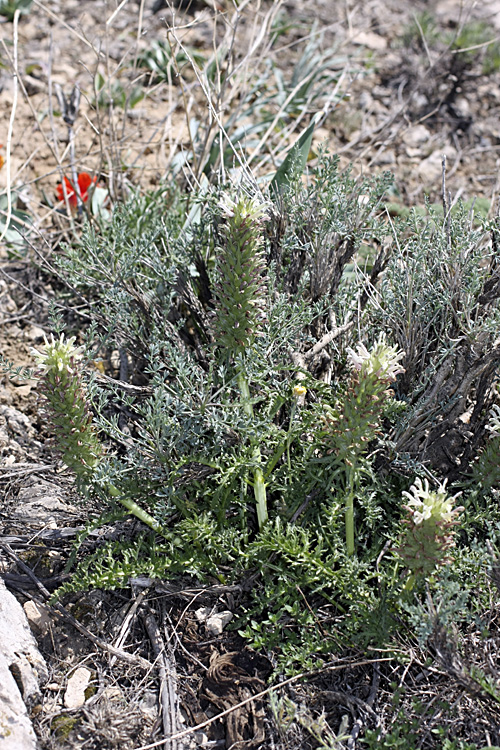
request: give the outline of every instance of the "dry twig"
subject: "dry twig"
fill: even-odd
[[[122,660],[146,670],[150,670],[154,667],[150,662],[137,655],[130,654],[122,650],[115,647],[96,636],[67,611],[65,607],[57,602],[54,606],[47,603],[45,605],[50,612],[60,617],[68,622],[95,645]],[[51,596],[50,593],[33,572],[19,557],[10,547],[8,544],[0,543],[0,546],[32,580],[48,602]]]

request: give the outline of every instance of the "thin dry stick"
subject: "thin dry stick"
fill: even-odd
[[[172,32],[177,27],[173,26],[167,29],[167,40],[169,44],[172,55],[172,61],[176,76],[179,82],[181,89],[181,93],[184,105],[184,111],[187,119],[188,129],[187,127],[191,151],[194,159],[196,154],[196,150],[194,144],[192,130],[189,123],[189,117],[190,107],[187,100],[187,93],[188,89],[186,88],[178,66],[177,57],[174,49],[174,45],[170,39],[171,32],[175,41],[180,45],[180,42]],[[190,59],[191,65],[194,66],[194,62]],[[175,15],[174,17],[174,23],[175,21]],[[199,169],[196,171],[199,173]]]
[[[106,22],[107,26],[111,24],[116,16],[126,4],[129,0],[122,0],[122,1],[112,14],[108,19]]]
[[[306,77],[300,79],[296,86],[292,89],[278,111],[275,117],[261,138],[248,160],[250,164],[258,155],[263,145],[267,142],[269,137],[275,130],[276,126],[286,112],[286,109],[288,105],[293,99],[297,93],[312,77],[316,75],[316,70],[312,70]],[[292,149],[294,144],[291,144]]]
[[[350,329],[353,325],[353,321],[349,321],[341,326],[333,328],[332,330],[328,332],[310,349],[303,355],[306,362],[310,360],[320,352],[324,348],[342,333],[343,333]]]
[[[193,727],[173,735],[170,739],[180,739],[200,730],[208,726],[238,709],[256,700],[259,700],[272,692],[301,679],[318,676],[318,675],[328,671],[340,671],[341,669],[354,668],[393,660],[391,656],[378,659],[364,660],[356,662],[347,662],[343,664],[327,666],[316,670],[300,673],[249,697],[209,719]],[[160,746],[165,741],[162,740],[151,744],[143,745],[133,750],[151,750]]]
[[[237,119],[246,100],[246,93],[244,87],[238,88],[234,80],[238,71],[244,66],[245,72],[243,78],[245,87],[249,76],[249,67],[253,63],[251,77],[255,74],[256,57],[255,56],[275,18],[278,11],[281,6],[281,0],[277,0],[263,18],[259,17],[260,1],[255,10],[254,30],[252,34],[249,49],[242,60],[233,70],[229,71],[229,62],[233,63],[233,52],[235,45],[238,26],[244,7],[249,3],[244,3],[238,6],[235,13],[228,23],[228,28],[223,46],[227,43],[228,51],[226,55],[228,69],[221,81],[217,52],[214,48],[214,59],[218,67],[219,88],[216,99],[215,108],[217,112],[227,111],[230,103],[238,96],[241,102],[231,116],[233,120]],[[222,169],[224,179],[223,141],[224,131],[219,127],[219,136],[220,144],[218,162]],[[259,56],[261,60],[268,56],[270,44],[268,40],[267,45],[261,47]],[[202,149],[202,155],[208,144],[208,139],[212,128],[207,130],[206,140]],[[225,94],[230,82],[233,84],[230,90],[230,99],[225,100]],[[257,148],[247,162],[247,167],[257,153]],[[244,161],[245,157],[242,152],[239,158],[240,163]]]
[[[120,630],[112,645],[116,648],[122,648],[125,642],[130,629],[132,620],[139,607],[141,606],[143,600],[149,592],[149,586],[142,591],[136,597],[123,620]],[[116,657],[112,657],[110,661],[110,666],[113,666]]]
[[[59,139],[57,138],[54,120],[54,109],[52,95],[53,95],[52,76],[52,63],[54,47],[53,41],[52,31],[50,32],[49,55],[48,86],[49,102],[49,117],[50,127],[54,144],[53,153],[55,157],[59,171],[59,175],[63,191],[64,200],[66,207],[66,213],[72,230],[74,230],[74,224],[68,199],[68,193],[66,189],[66,183],[64,179],[64,170],[62,165],[63,161],[59,153]],[[66,235],[66,229],[63,229],[63,230]],[[53,210],[56,211],[55,207]]]
[[[75,153],[75,142],[74,123],[78,114],[81,93],[77,83],[75,86],[68,100],[62,89],[61,85],[55,84],[54,88],[64,121],[68,129],[68,141],[73,192],[76,196],[79,216],[83,215],[83,201],[78,182]],[[67,185],[63,174],[62,181],[62,187],[68,215],[71,215]]]
[[[13,22],[13,100],[9,123],[6,148],[7,192],[7,214],[4,227],[0,235],[0,242],[4,239],[9,227],[12,215],[11,177],[11,153],[12,137],[16,111],[18,95],[18,22],[20,14],[19,8],[15,10]]]
[[[50,464],[46,465],[39,465],[31,466],[28,468],[19,468],[19,465],[15,470],[2,474],[0,481],[3,481],[10,478],[16,478],[27,475],[33,473],[43,472],[48,471],[52,471],[56,468],[56,464]]]
[[[186,56],[202,90],[209,108],[211,114],[233,153],[237,164],[239,165],[249,181],[253,182],[253,176],[245,163],[242,159],[225,129],[220,116],[219,112],[217,112],[211,97],[210,92],[205,82],[202,78],[199,70],[188,50],[183,44],[175,35],[171,29],[172,35],[179,47]]]
[[[262,42],[266,33],[273,23],[277,15],[281,8],[282,0],[276,0],[262,21],[255,13],[254,29],[258,31],[258,35],[254,36],[249,51],[242,61],[237,65],[228,78],[233,77],[243,65],[248,70],[252,57]],[[241,14],[245,5],[241,4],[238,9]],[[266,53],[270,45],[269,41],[267,47],[261,53],[261,55]]]
[[[48,8],[39,0],[33,0],[33,3],[46,13],[47,15],[67,29],[71,34],[75,36],[87,46],[96,51],[94,45],[81,35],[73,28],[66,23],[60,16],[53,12]]]
[[[134,60],[133,67],[136,71],[137,63],[137,59],[139,48],[139,42],[142,34],[145,0],[141,0],[139,10],[139,15],[137,31],[136,40],[136,44]]]
[[[115,121],[115,108],[112,91],[112,74],[110,68],[110,60],[109,49],[110,45],[109,34],[109,26],[105,26],[105,41],[106,53],[105,57],[106,75],[107,78],[106,85],[108,92],[107,113],[109,137],[108,146],[109,151],[108,166],[108,182],[110,193],[116,197],[118,193],[118,170],[115,170],[115,165],[119,165],[119,149],[118,144],[117,129]],[[96,78],[94,75],[94,87]],[[96,89],[96,102],[97,100],[97,91]],[[101,132],[99,136],[101,139]]]
[[[34,108],[25,88],[21,77],[18,78],[20,88],[30,109],[34,122],[38,122],[38,115]],[[55,150],[45,131],[38,124],[37,127],[38,131],[42,136],[45,144],[49,149],[56,160],[59,167],[60,161],[56,154]],[[48,176],[53,175],[58,169],[54,168],[46,172],[44,176],[35,177],[30,181],[23,183],[27,186],[35,183]],[[17,173],[18,175],[22,171],[29,162],[33,158],[34,154],[31,154],[27,161],[20,169]],[[64,158],[69,148],[68,144],[63,153],[63,158]],[[10,65],[12,61],[9,56]]]
[[[47,603],[45,605],[48,610],[61,617],[71,624],[84,636],[101,649],[135,666],[138,666],[149,671],[154,667],[150,662],[143,658],[123,651],[114,647],[96,636],[67,611],[61,604],[57,603],[53,606]],[[33,572],[19,557],[10,547],[8,544],[0,543],[0,546],[32,580],[43,595],[47,601],[51,597],[50,593]]]
[[[4,39],[0,40],[7,58],[12,69],[17,76],[17,81],[31,112],[34,122],[38,122],[38,116],[33,106],[31,99],[28,95],[18,70],[18,67],[5,44]],[[59,157],[57,149],[57,140],[54,136],[54,141],[55,145],[53,146],[43,128],[38,123],[38,130],[42,136],[46,145],[49,149],[57,163],[60,174],[62,175],[62,161]],[[49,113],[52,114],[51,98],[51,71],[52,49],[50,45],[49,50],[49,70],[48,75],[49,97]],[[49,176],[58,169],[51,170],[42,177],[37,177],[23,184],[28,186],[37,182],[45,177]],[[43,216],[39,218],[39,224],[43,224],[46,219],[56,210],[52,208]],[[18,176],[33,158],[36,150],[23,165],[17,171],[16,176]],[[17,217],[16,222],[30,228],[34,228],[32,224],[28,224]],[[51,129],[54,134],[53,120],[52,116],[51,123]]]
[[[177,750],[177,742],[174,738],[178,723],[178,700],[175,664],[172,656],[166,654],[165,647],[155,616],[151,613],[144,617],[144,624],[152,645],[160,679],[160,696],[162,711],[163,730],[165,736],[163,742],[165,750]]]

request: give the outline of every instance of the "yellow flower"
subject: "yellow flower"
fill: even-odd
[[[293,391],[293,395],[298,398],[305,396],[307,392],[307,389],[302,385],[298,384],[294,386]]]

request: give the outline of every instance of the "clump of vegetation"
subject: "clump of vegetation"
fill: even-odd
[[[494,339],[499,326],[496,224],[472,229],[462,213],[404,218],[389,228],[380,203],[391,178],[360,181],[338,171],[337,160],[324,153],[304,188],[292,175],[272,202],[246,186],[220,188],[204,195],[197,223],[187,223],[188,203],[173,187],[167,194],[167,212],[137,196],[119,209],[100,232],[85,224],[81,240],[59,253],[60,274],[88,301],[95,321],[87,340],[88,358],[104,347],[120,349],[129,369],[125,379],[107,381],[105,389],[91,375],[82,390],[82,361],[63,339],[47,345],[40,357],[46,378],[59,378],[57,366],[47,364],[57,348],[72,361],[63,371],[75,384],[64,384],[58,418],[65,462],[77,468],[82,491],[119,515],[127,510],[147,524],[137,541],[109,542],[78,564],[71,581],[58,593],[83,588],[125,586],[130,577],[187,574],[229,583],[251,574],[260,582],[246,605],[244,635],[255,648],[279,648],[279,665],[289,671],[315,667],[332,648],[302,597],[331,615],[333,636],[341,630],[345,644],[388,644],[397,621],[429,589],[437,595],[457,585],[472,596],[476,556],[467,542],[471,522],[479,550],[496,540],[490,481],[468,483],[488,444],[487,429],[500,353]],[[393,243],[379,251],[386,233],[393,232]],[[77,388],[82,421],[72,407]],[[124,380],[141,383],[136,397]],[[86,455],[86,430],[92,443],[91,460]],[[456,509],[452,495],[461,491],[462,506]],[[474,424],[478,433],[462,440]],[[52,383],[51,400],[62,381]],[[92,312],[107,309],[106,318]]]
[[[170,30],[167,43],[157,42],[134,57],[134,66],[150,73],[155,85],[179,86],[179,95],[195,92],[184,146],[172,157],[171,170],[155,191],[140,192],[123,179],[123,202],[116,191],[123,165],[80,173],[74,149],[80,90],[58,95],[61,116],[68,127],[69,169],[61,167],[54,216],[70,228],[44,268],[65,288],[65,305],[78,298],[78,313],[91,322],[85,331],[76,330],[71,314],[34,353],[42,405],[50,418],[62,462],[75,477],[77,490],[93,515],[76,544],[56,599],[91,589],[122,589],[141,579],[191,580],[238,591],[232,635],[270,656],[275,675],[315,677],[323,692],[365,712],[365,747],[413,747],[426,707],[403,695],[403,680],[428,677],[428,663],[413,657],[425,653],[475,701],[488,701],[493,714],[499,711],[498,675],[474,665],[466,647],[467,629],[477,625],[480,645],[493,634],[491,585],[499,578],[495,558],[500,538],[500,407],[498,398],[500,265],[498,221],[472,215],[472,203],[403,209],[393,221],[389,214],[390,173],[357,179],[325,150],[311,151],[315,129],[338,99],[347,59],[321,49],[320,36],[314,33],[288,76],[278,68],[269,52],[289,20],[265,11],[270,44],[259,46],[259,64],[241,66],[231,35],[213,54],[197,54]],[[333,730],[319,706],[272,694],[271,708],[282,743],[299,727],[317,746],[335,748],[356,743],[360,729],[340,715]],[[459,75],[488,55],[475,50],[485,30],[451,37],[442,61],[445,106],[453,104]],[[143,82],[125,87],[116,77],[120,70],[94,75],[93,105],[112,122],[115,106],[127,111],[148,91]],[[373,670],[371,687],[362,673],[359,703],[334,690],[322,675],[333,655],[355,654]],[[431,56],[445,44],[432,15],[424,14],[408,32],[407,43]],[[392,719],[380,722],[372,708],[383,659],[391,659]],[[473,750],[432,719],[435,746],[443,750]],[[128,533],[89,543],[90,531],[119,521]],[[8,231],[25,243],[21,213],[10,210]],[[455,708],[445,697],[438,708],[450,726]]]

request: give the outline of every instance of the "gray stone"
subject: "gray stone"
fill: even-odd
[[[206,621],[205,626],[207,630],[210,634],[215,636],[219,635],[223,632],[224,628],[233,618],[233,614],[229,611],[223,611],[223,612],[212,614]]]
[[[24,611],[20,604],[6,588],[4,583],[0,579],[0,744],[3,750],[29,750],[37,748],[37,741],[28,714],[27,705],[31,706],[40,698],[40,682],[46,681],[48,677],[47,667],[29,627]]]
[[[64,704],[67,709],[75,709],[80,707],[85,703],[86,699],[85,692],[93,675],[90,670],[84,667],[78,667],[73,673],[68,680],[67,686],[64,697]]]

